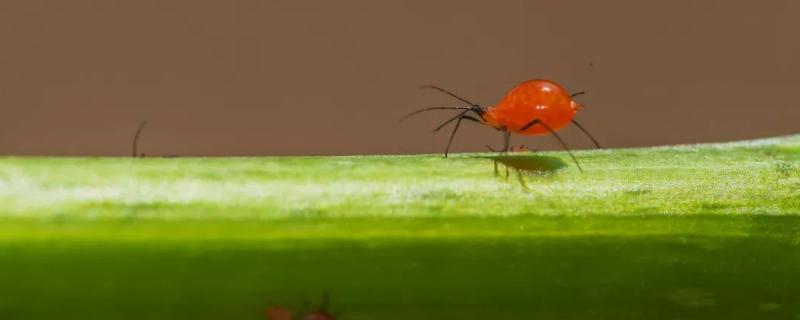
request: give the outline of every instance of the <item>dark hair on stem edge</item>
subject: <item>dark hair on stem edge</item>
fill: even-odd
[[[138,141],[142,131],[144,127],[147,123],[146,119],[145,121],[142,121],[138,127],[136,132],[133,138],[132,147],[132,157],[135,158],[139,156],[138,151]]]

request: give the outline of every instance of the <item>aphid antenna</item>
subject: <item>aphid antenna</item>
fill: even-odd
[[[438,110],[464,110],[469,111],[472,109],[468,107],[427,107],[429,108],[425,108],[414,111],[404,116],[400,119],[401,122],[417,114],[429,111]]]
[[[420,109],[410,113],[401,118],[400,121],[402,121],[408,118],[417,114],[429,111],[436,110],[465,110],[462,114],[468,112],[473,112],[480,117],[486,112],[486,108],[480,105],[474,103],[446,89],[433,85],[426,85],[419,88],[422,89],[432,89],[443,93],[459,100],[469,105],[470,106],[458,107],[432,107]],[[450,121],[454,121],[459,117],[456,117]]]
[[[132,157],[135,158],[139,156],[138,149],[138,141],[142,131],[144,127],[147,123],[146,119],[145,121],[142,121],[138,127],[136,132],[133,138],[132,145]],[[144,155],[143,153],[142,156]]]
[[[586,92],[584,91],[581,91],[571,94],[571,98],[574,98],[578,96],[586,94]]]
[[[456,94],[449,90],[433,85],[428,85],[420,87],[423,89],[432,89],[443,93],[459,100],[469,105],[466,110],[474,112],[477,115],[482,118],[482,115],[486,112],[486,108],[482,106],[464,98]]]
[[[455,98],[461,101],[466,103],[472,107],[478,107],[480,106],[476,104],[452,92],[448,90],[435,85],[425,85],[420,88],[421,89],[432,89],[438,91]]]

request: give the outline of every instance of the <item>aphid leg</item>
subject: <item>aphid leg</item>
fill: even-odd
[[[508,152],[510,148],[510,144],[511,132],[506,129],[505,131],[504,129],[504,142],[503,153],[508,153]]]
[[[399,121],[401,122],[417,114],[429,111],[436,110],[470,110],[470,108],[468,107],[430,107],[414,111],[402,117]]]
[[[466,111],[459,114],[455,117],[450,119],[441,125],[436,128],[433,132],[437,132],[445,126],[454,120],[457,120],[456,125],[449,139],[447,147],[445,151],[445,157],[446,159],[451,144],[456,133],[460,125],[462,119],[466,119],[478,123],[482,123],[481,121],[473,117],[465,115]]]
[[[465,115],[461,117],[464,119],[468,120],[481,124],[484,123],[478,119],[471,116],[470,116]]]
[[[433,130],[433,132],[437,132],[447,125],[453,121],[460,119],[466,119],[477,123],[481,123],[481,121],[473,117],[465,115],[466,111],[465,112],[459,113],[459,114],[443,123]]]
[[[444,158],[447,158],[449,151],[449,149],[451,145],[455,135],[461,123],[462,117],[459,117],[451,134],[449,138],[448,143],[445,150]]]
[[[504,134],[504,151],[502,151],[506,154],[508,153],[510,148],[510,144],[511,132],[507,130],[506,130]],[[505,179],[507,182],[510,174],[509,171],[509,167],[507,164],[505,167]]]
[[[144,127],[147,123],[147,121],[142,121],[139,126],[133,138],[132,145],[132,157],[135,158],[139,155],[138,150],[138,141],[141,133]]]
[[[468,104],[472,106],[477,106],[477,105],[468,100],[461,97],[450,91],[434,85],[425,85],[427,86],[422,86],[421,89],[433,89],[441,92],[459,100]]]
[[[523,131],[537,124],[541,125],[549,131],[559,142],[562,146],[568,153],[575,163],[580,172],[584,172],[583,171],[577,159],[574,155],[570,149],[560,136],[549,126],[543,122],[539,119],[535,119],[530,122],[521,128],[520,131]]]
[[[510,144],[511,132],[506,129],[504,129],[504,141],[503,154],[507,154],[508,153],[510,148]],[[509,168],[507,164],[505,167],[505,177],[506,181],[508,180],[509,176]]]
[[[446,148],[444,157],[446,158],[448,154],[450,146],[459,127],[462,120],[465,119],[479,123],[483,123],[481,121],[475,118],[470,116],[464,115],[466,111],[461,113],[455,117],[447,121],[435,129],[434,128],[434,132],[437,132],[450,122],[457,119],[456,125],[453,130],[450,137]]]
[[[573,118],[572,122],[585,134],[589,137],[598,149],[602,149],[602,148],[596,139],[581,125],[575,120]]]
[[[486,145],[487,149],[488,149],[492,152],[497,152],[502,153],[506,152],[506,148],[505,146],[497,150],[493,148],[489,145]],[[502,132],[503,136],[503,144],[505,145],[506,133],[505,129],[497,129],[497,130]]]

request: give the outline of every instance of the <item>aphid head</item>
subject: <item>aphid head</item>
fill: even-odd
[[[471,102],[445,89],[435,86],[429,85],[421,87],[423,89],[431,89],[436,90],[459,100],[467,104],[469,106],[457,107],[433,107],[421,109],[408,114],[401,119],[401,121],[420,113],[433,110],[459,110],[460,112],[453,117],[443,123],[433,130],[435,133],[450,123],[455,122],[456,124],[450,136],[445,152],[445,158],[447,156],[450,146],[462,120],[467,120],[476,122],[482,124],[487,124],[484,114],[486,113],[487,108]],[[471,112],[478,116],[478,118],[468,115]]]

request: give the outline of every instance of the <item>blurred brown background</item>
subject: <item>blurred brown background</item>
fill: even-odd
[[[396,119],[413,109],[436,105],[457,105],[456,101],[436,93],[417,89],[422,84],[440,84],[482,104],[494,104],[515,84],[529,78],[550,78],[575,91],[588,91],[580,100],[589,106],[577,117],[607,146],[638,146],[754,138],[800,132],[800,79],[800,1],[386,1],[126,0],[0,0],[0,154],[39,155],[129,155],[131,137],[141,119],[150,121],[141,138],[141,150],[151,155],[252,155],[401,153],[442,152],[448,134],[431,135],[430,130],[447,116],[447,112],[431,113],[401,124]],[[485,151],[484,144],[500,144],[500,133],[468,123],[454,145],[457,151]],[[590,147],[590,142],[573,128],[566,128],[563,135],[576,148]],[[514,139],[536,148],[555,148],[551,137]]]

